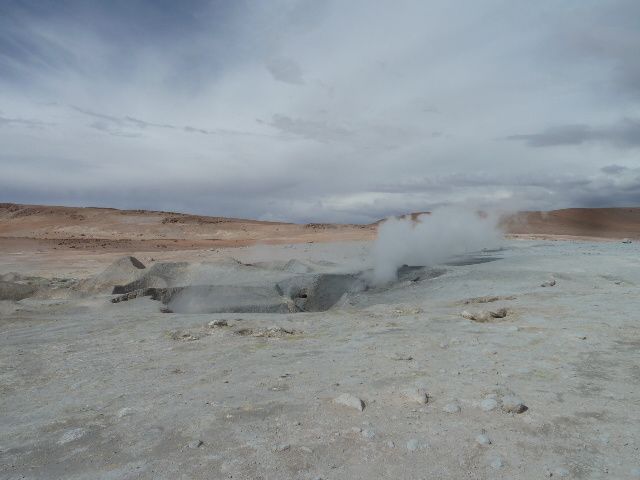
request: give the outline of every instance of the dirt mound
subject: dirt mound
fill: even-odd
[[[363,291],[366,287],[366,283],[357,275],[349,274],[319,274],[298,276],[277,283],[276,288],[281,295],[292,300],[297,311],[312,312],[325,311],[337,304],[344,294]]]
[[[149,288],[163,288],[183,285],[188,285],[185,278],[188,273],[189,263],[185,262],[166,262],[162,263],[158,263],[146,270],[144,274],[135,280],[123,285],[115,285],[112,291],[113,294],[123,294],[139,290],[143,290]]]
[[[287,272],[304,274],[313,272],[313,267],[299,260],[295,259],[291,259],[283,266],[282,270]]]
[[[7,281],[0,281],[0,300],[18,301],[33,296],[37,291],[37,287],[33,285]]]
[[[145,265],[136,258],[132,256],[126,256],[117,260],[100,273],[82,284],[79,289],[84,292],[97,293],[102,292],[107,293],[111,293],[115,286],[129,283],[134,281],[139,278],[142,273],[146,268]]]
[[[194,285],[177,290],[167,303],[168,310],[174,313],[277,313],[291,313],[295,310],[290,300],[280,295],[274,287],[255,287],[228,285]]]

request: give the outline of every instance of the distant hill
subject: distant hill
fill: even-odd
[[[26,242],[60,248],[123,250],[190,249],[252,245],[257,244],[369,240],[374,238],[379,222],[369,225],[313,223],[299,224],[196,215],[161,211],[135,210],[120,210],[108,208],[47,206],[0,203],[0,238],[6,246],[10,239],[13,244]],[[624,238],[640,239],[640,208],[574,208],[547,212],[530,211],[505,216],[501,222],[506,234],[522,236],[617,239]],[[405,215],[414,219],[430,212],[416,212]]]
[[[627,238],[640,239],[640,208],[572,208],[545,212],[533,211],[523,212],[504,218],[502,222],[507,232],[513,234],[546,235],[559,235],[610,238]]]

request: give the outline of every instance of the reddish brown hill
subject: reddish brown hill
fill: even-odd
[[[232,218],[216,217],[157,211],[27,205],[4,203],[0,205],[0,242],[5,249],[42,248],[96,250],[139,251],[197,249],[240,246],[262,243],[292,243],[355,240],[369,240],[374,238],[378,223],[367,225],[348,225],[317,223],[302,225],[280,222],[270,222]],[[523,212],[504,218],[502,223],[507,233],[515,235],[531,235],[561,238],[567,236],[572,238],[589,237],[606,239],[625,238],[640,239],[640,208],[569,209],[546,212]],[[418,213],[405,216],[417,218]]]
[[[0,207],[0,239],[6,245],[34,242],[59,248],[136,250],[177,249],[197,249],[211,247],[243,246],[258,243],[298,243],[320,241],[360,240],[374,238],[375,226],[319,224],[302,225],[280,222],[271,222],[233,218],[215,217],[158,211],[136,210],[120,210],[107,208],[46,206],[3,203]]]
[[[558,235],[607,238],[629,238],[640,239],[640,208],[573,208],[544,212],[523,212],[507,217],[503,222],[507,232],[512,234],[545,235]]]

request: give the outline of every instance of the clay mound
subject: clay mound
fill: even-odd
[[[177,290],[167,304],[169,310],[174,313],[202,314],[209,313],[289,313],[295,311],[290,300],[278,294],[277,290],[272,287],[253,287],[229,285],[194,285]]]
[[[113,294],[123,294],[138,290],[150,288],[164,288],[178,286],[185,286],[189,284],[188,278],[189,272],[189,262],[167,262],[165,263],[158,263],[147,269],[143,275],[128,283],[122,284],[115,284],[112,291]]]
[[[282,270],[286,272],[302,274],[311,273],[314,271],[313,267],[299,260],[295,259],[290,259],[284,266]]]
[[[108,267],[102,272],[82,284],[79,289],[84,292],[97,293],[103,292],[106,293],[111,293],[115,286],[130,283],[139,278],[146,269],[145,265],[133,256],[126,256],[117,260]]]
[[[344,274],[319,274],[315,275],[307,275],[294,277],[277,283],[276,288],[282,296],[289,298],[293,301],[296,311],[311,312],[325,311],[337,304],[345,294],[363,291],[366,287],[365,283],[358,275]]]
[[[0,300],[18,301],[33,296],[37,291],[37,286],[9,281],[0,281]]]

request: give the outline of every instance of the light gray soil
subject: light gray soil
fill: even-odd
[[[0,478],[131,479],[423,479],[640,478],[640,249],[638,243],[515,242],[500,249],[417,270],[405,269],[400,282],[384,288],[352,289],[325,312],[271,313],[160,313],[167,306],[146,296],[112,304],[116,295],[98,293],[89,279],[67,282],[26,281],[15,275],[7,281],[40,287],[39,294],[18,301],[0,300]],[[230,252],[210,252],[200,262],[171,270],[163,281],[169,286],[178,276],[189,285],[219,285],[207,291],[236,295],[245,287],[254,293],[267,286],[320,274],[360,274],[368,268],[368,244],[348,244],[265,247],[231,252],[241,263],[227,259]],[[99,277],[101,291],[107,278],[140,278],[154,268],[143,254],[145,267]],[[463,310],[487,321],[478,322],[462,317]],[[487,313],[507,309],[503,319]],[[11,287],[24,293],[32,287]]]

